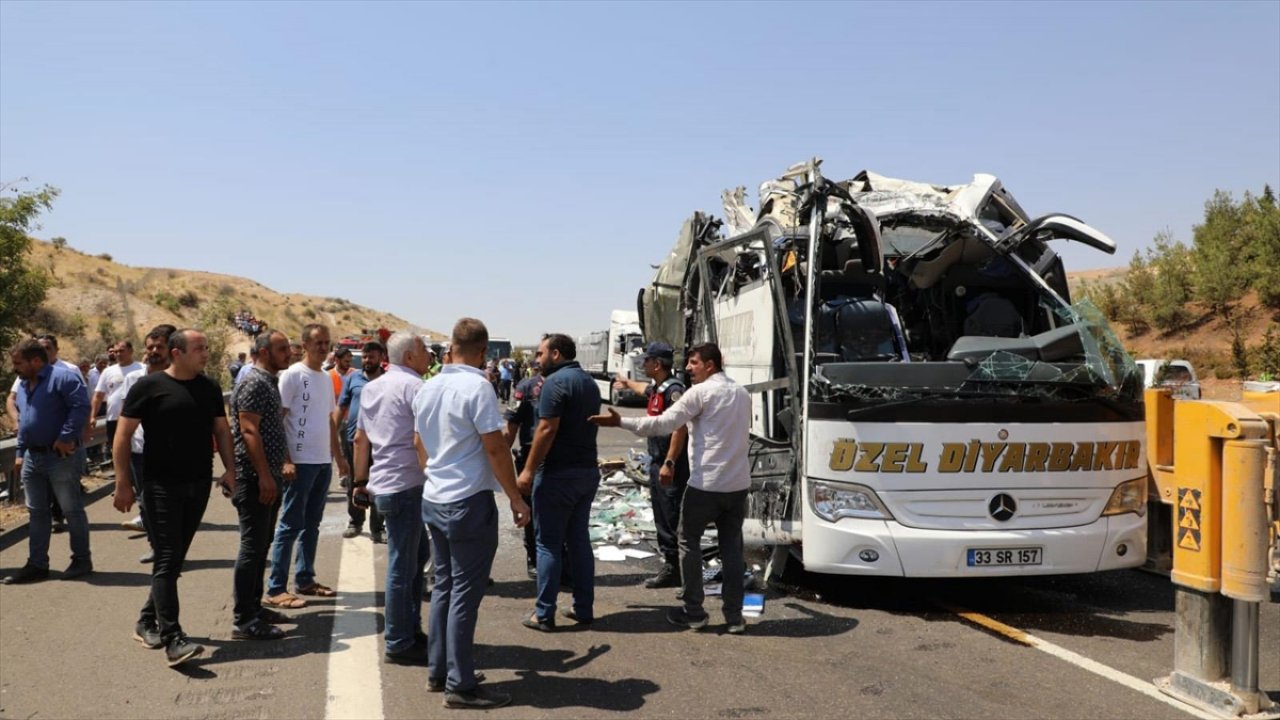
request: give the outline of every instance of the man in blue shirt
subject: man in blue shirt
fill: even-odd
[[[475,672],[473,652],[477,615],[498,546],[498,514],[493,493],[505,493],[517,528],[529,523],[529,509],[516,489],[514,468],[502,432],[504,424],[497,402],[480,370],[488,344],[488,331],[480,320],[463,317],[453,328],[450,360],[439,375],[420,387],[413,402],[414,426],[427,457],[421,519],[429,526],[435,567],[435,584],[429,612],[428,647],[428,692],[445,691],[445,707],[480,709],[502,707],[510,702],[510,695],[490,691],[479,685],[482,676]]]
[[[562,570],[562,553],[566,542],[573,585],[573,609],[561,612],[565,617],[584,624],[594,620],[594,561],[588,528],[591,504],[599,484],[596,426],[587,421],[599,412],[601,400],[597,385],[576,360],[576,345],[569,336],[557,333],[545,336],[536,356],[545,378],[538,407],[539,420],[527,461],[517,481],[521,492],[533,495],[537,548],[537,599],[534,614],[522,622],[526,627],[543,631],[554,630],[556,605]]]
[[[11,353],[13,368],[20,380],[16,400],[20,420],[17,438],[17,454],[23,459],[22,478],[30,520],[28,561],[25,566],[0,582],[11,584],[34,582],[48,578],[50,535],[51,531],[50,494],[56,495],[70,526],[71,563],[61,578],[70,579],[91,573],[93,569],[90,550],[89,529],[81,495],[78,444],[89,416],[89,399],[84,380],[78,371],[48,364],[48,353],[38,341],[30,340],[22,343]]]
[[[362,532],[367,508],[355,503],[352,496],[355,485],[352,480],[356,473],[354,466],[354,444],[360,407],[360,400],[363,388],[370,382],[383,374],[382,364],[385,358],[385,350],[380,342],[372,341],[364,343],[361,359],[362,371],[349,374],[344,378],[335,413],[343,453],[351,470],[352,478],[346,478],[345,486],[349,524],[343,534],[344,538],[355,538]],[[370,505],[368,509],[372,543],[377,544],[385,543],[383,520],[376,508]]]

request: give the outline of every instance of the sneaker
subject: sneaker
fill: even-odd
[[[436,693],[445,692],[446,688],[446,679],[437,680],[429,678],[426,687],[427,691],[431,693]],[[486,677],[484,673],[478,671],[474,673],[474,677],[477,684],[484,682]]]
[[[121,523],[121,528],[127,530],[139,532],[145,532],[145,527],[140,516],[133,519]]]
[[[139,562],[143,564],[149,564],[154,562],[154,551],[152,550],[146,553],[139,558]]]
[[[54,534],[58,534],[66,532],[67,528],[66,521],[62,519],[56,519],[52,522],[51,531]]]
[[[73,560],[66,570],[62,574],[60,580],[70,580],[91,574],[94,568],[91,560]]]
[[[353,526],[348,526],[341,535],[345,539],[349,539],[357,537],[361,534],[361,529],[357,527]]]
[[[511,696],[486,689],[482,686],[478,685],[471,690],[464,692],[445,692],[444,705],[447,708],[476,709],[491,709],[506,706],[511,702]]]
[[[4,577],[0,582],[0,584],[10,585],[11,584],[23,584],[32,583],[44,580],[49,577],[49,572],[47,568],[40,568],[27,564],[12,574]]]
[[[136,625],[133,638],[145,647],[149,649],[158,649],[164,646],[158,628],[154,622],[149,622],[139,621]]]
[[[708,623],[708,617],[705,615],[698,617],[692,616],[687,613],[684,608],[678,608],[671,611],[667,614],[667,618],[668,622],[676,626],[699,631],[706,627]]]
[[[645,581],[644,586],[651,589],[679,587],[681,583],[680,573],[675,566],[665,563],[658,573],[653,577]]]
[[[371,537],[372,543],[377,544],[386,544],[385,534],[381,531],[371,531]]]
[[[178,635],[169,642],[166,648],[166,659],[169,667],[175,667],[204,653],[204,647],[191,641],[184,635]]]
[[[727,624],[727,632],[732,635],[740,635],[746,633],[746,625],[745,620],[740,619],[736,621],[729,621]]]

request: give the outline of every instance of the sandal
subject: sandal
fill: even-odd
[[[522,625],[527,628],[544,632],[555,632],[555,627],[554,616],[544,620],[538,618],[536,613],[522,620]]]
[[[322,597],[335,597],[337,594],[335,590],[319,583],[313,583],[305,587],[298,588],[297,592],[302,595]]]
[[[262,604],[272,608],[299,609],[306,607],[306,601],[287,592],[284,592],[277,595],[263,598]]]
[[[261,620],[257,620],[243,628],[237,627],[232,630],[232,638],[238,640],[274,640],[283,639],[285,635],[284,631],[277,627]]]

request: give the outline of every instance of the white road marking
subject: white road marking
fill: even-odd
[[[1220,716],[1202,711],[1161,692],[1154,684],[1110,667],[1026,632],[1000,622],[985,615],[939,602],[940,606],[966,621],[1058,658],[1099,676],[1115,682],[1202,720],[1219,720]]]
[[[328,662],[326,720],[382,720],[383,706],[380,657],[380,637],[377,630],[377,609],[373,600],[376,593],[376,576],[374,571],[373,544],[367,535],[340,541],[342,547],[334,615],[333,635]],[[354,608],[344,602],[345,598],[365,598],[364,607]]]

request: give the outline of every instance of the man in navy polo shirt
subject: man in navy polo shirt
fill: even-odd
[[[385,358],[385,349],[379,341],[369,341],[362,346],[361,371],[349,374],[344,378],[335,413],[340,432],[342,451],[354,476],[354,446],[363,388],[370,382],[384,374],[382,364]],[[349,524],[343,534],[344,538],[355,538],[362,532],[367,509],[353,502],[354,483],[347,477],[345,488],[347,497]],[[368,511],[372,543],[377,544],[385,543],[383,520],[375,507],[368,505]]]
[[[528,628],[546,631],[554,630],[556,605],[562,569],[562,552],[566,542],[573,585],[573,608],[561,614],[580,623],[593,622],[594,588],[594,559],[588,531],[590,507],[599,484],[597,449],[597,428],[586,420],[599,412],[601,401],[598,386],[576,361],[576,345],[570,337],[558,333],[545,336],[536,356],[545,377],[538,408],[539,420],[532,447],[518,482],[521,492],[532,494],[537,543],[537,598],[535,612],[522,623]]]
[[[50,495],[56,495],[69,524],[72,562],[61,578],[70,579],[92,573],[89,529],[81,495],[78,443],[89,417],[89,399],[85,382],[79,371],[49,364],[47,350],[37,340],[27,340],[11,352],[12,367],[19,378],[16,403],[20,419],[17,437],[18,456],[23,459],[21,475],[30,519],[28,560],[25,566],[2,580],[3,584],[19,584],[39,581],[48,578],[50,533],[52,529]]]

